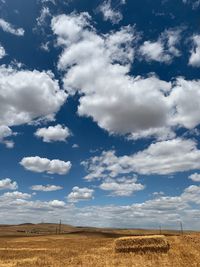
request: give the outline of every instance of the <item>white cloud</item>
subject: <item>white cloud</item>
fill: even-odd
[[[55,5],[56,5],[56,0],[41,0],[41,3],[46,3],[50,2]]]
[[[7,189],[12,190],[16,190],[18,187],[17,182],[13,181],[9,178],[5,178],[5,179],[0,180],[0,190],[5,190]]]
[[[50,174],[58,174],[63,175],[68,173],[72,166],[70,161],[64,162],[66,161],[57,160],[59,159],[50,160],[46,158],[42,158],[37,156],[33,157],[25,157],[21,160],[20,164],[26,169],[31,171],[40,173],[42,172],[46,172]]]
[[[63,189],[63,187],[54,185],[33,185],[32,187],[31,185],[31,190],[35,191],[39,191],[48,192],[57,191]]]
[[[141,130],[130,134],[128,137],[129,140],[137,140],[143,138],[155,137],[158,141],[167,140],[175,138],[176,136],[175,132],[169,127],[162,127],[158,128],[150,128],[146,130]]]
[[[137,177],[132,178],[128,177],[122,177],[120,178],[115,179],[107,178],[99,187],[100,189],[111,192],[111,196],[130,196],[135,192],[143,190],[145,187],[145,186],[139,183],[137,183]]]
[[[66,139],[71,135],[70,130],[66,127],[59,124],[54,126],[50,126],[47,128],[43,128],[37,129],[37,131],[35,133],[36,136],[42,138],[44,142],[51,143],[49,142],[61,141],[66,142]]]
[[[194,35],[192,39],[193,41],[193,47],[191,51],[191,56],[190,54],[189,62],[188,64],[194,67],[200,67],[200,35],[195,35],[195,37]]]
[[[11,140],[6,139],[8,138],[16,134],[17,133],[13,133],[13,131],[7,126],[3,125],[1,126],[0,124],[0,143],[1,143],[5,144],[7,148],[13,148],[14,146],[14,142]]]
[[[80,96],[78,111],[79,116],[91,117],[101,128],[105,129],[111,134],[128,135],[128,138],[135,139],[153,137],[159,140],[164,140],[175,138],[175,130],[180,126],[190,129],[199,125],[200,121],[199,112],[200,114],[199,80],[193,80],[189,81],[182,77],[178,78],[173,82],[168,82],[161,80],[154,74],[150,74],[146,77],[137,76],[137,77],[129,75],[134,59],[135,51],[134,47],[139,37],[139,35],[132,26],[123,27],[118,31],[113,31],[107,34],[98,34],[91,22],[91,18],[88,13],[82,13],[79,15],[74,13],[69,15],[60,15],[52,19],[52,30],[57,36],[57,44],[63,48],[58,64],[59,70],[63,71],[64,75],[63,79],[64,87],[68,93],[72,95],[78,92]],[[152,51],[160,54],[162,59],[158,55],[154,55],[154,59],[162,60],[166,57],[171,61],[173,57],[180,57],[180,52],[177,47],[181,39],[181,33],[184,28],[166,29],[158,38],[158,43],[162,44],[164,50],[156,48]]]
[[[172,61],[173,57],[177,57],[181,55],[180,51],[178,50],[176,46],[180,41],[180,37],[181,29],[177,29],[173,30],[174,29],[168,29],[163,32],[160,36],[157,41],[145,41],[141,47],[139,49],[139,54],[147,60],[145,61],[156,61],[160,62],[169,63]]]
[[[4,224],[12,220],[13,223],[33,222],[37,222],[42,220],[47,221],[57,221],[60,216],[60,212],[62,208],[62,220],[69,224],[75,225],[103,227],[139,227],[156,229],[160,224],[167,228],[171,228],[176,229],[180,227],[179,222],[182,221],[185,229],[191,229],[191,224],[193,229],[199,229],[200,225],[199,216],[199,211],[200,187],[192,185],[183,191],[180,195],[174,196],[161,196],[154,199],[150,199],[144,202],[134,203],[127,205],[120,205],[88,206],[79,208],[72,204],[68,205],[63,201],[59,200],[44,201],[34,200],[36,201],[30,200],[31,196],[30,194],[18,192],[14,193],[6,193],[0,196],[0,223]],[[192,207],[194,202],[197,206],[197,208]]]
[[[149,61],[153,61],[151,60],[162,62],[169,62],[171,59],[169,55],[165,53],[163,45],[161,42],[162,41],[153,42],[149,41],[145,41],[141,47],[140,48],[140,54],[145,57],[146,60]]]
[[[122,13],[118,10],[117,9],[119,5],[121,4],[125,4],[125,2],[124,1],[120,1],[120,4],[119,2],[118,6],[112,6],[112,4],[111,0],[106,0],[99,6],[98,10],[102,13],[104,21],[110,21],[114,24],[118,24],[123,18],[123,17]]]
[[[6,52],[3,46],[0,44],[0,59],[2,59],[6,54]]]
[[[79,145],[78,144],[74,144],[73,143],[72,148],[77,149],[75,148],[79,148]]]
[[[64,201],[56,200],[52,200],[54,201],[51,201],[48,203],[51,207],[56,208],[62,208],[66,206],[64,205],[66,205]]]
[[[147,149],[138,152],[132,155],[128,156],[123,156],[117,157],[114,151],[103,152],[99,157],[97,156],[93,157],[88,161],[82,162],[86,169],[89,173],[84,179],[89,180],[104,178],[109,177],[116,177],[122,174],[134,173],[133,172],[146,175],[153,174],[158,174],[162,175],[171,174],[177,172],[200,169],[200,151],[197,147],[197,143],[193,140],[187,140],[179,138],[171,140],[164,141],[151,144]]]
[[[40,47],[43,51],[48,52],[50,51],[49,44],[50,46],[50,42],[48,41],[44,43],[42,43]]]
[[[51,16],[51,13],[49,8],[47,7],[42,7],[41,11],[40,12],[40,16],[36,19],[37,23],[37,25],[41,27],[42,26],[46,23],[46,19]]]
[[[180,125],[186,128],[191,129],[199,125],[200,121],[200,115],[199,117],[200,109],[200,80],[185,80],[184,78],[180,77],[181,78],[177,78],[172,91],[169,97],[169,101],[171,104],[171,112],[172,114],[170,120],[170,124],[176,126],[176,125]]]
[[[64,50],[60,57],[58,67],[63,70],[68,70],[63,80],[66,90],[72,94],[78,91],[81,95],[78,110],[79,115],[92,117],[100,127],[105,129],[112,133],[116,133],[123,134],[147,130],[151,127],[156,129],[163,127],[166,123],[168,110],[169,108],[165,94],[170,90],[172,84],[160,80],[153,75],[147,78],[138,77],[134,78],[129,76],[130,66],[133,61],[134,55],[133,43],[138,37],[134,29],[129,26],[123,28],[119,31],[102,36],[97,34],[94,29],[90,27],[88,14],[83,13],[79,16],[74,14],[68,16],[64,15],[56,17],[52,20],[52,28],[54,33],[58,35],[58,44],[64,46]],[[71,32],[72,27],[75,30]]]
[[[36,70],[32,71],[26,70],[16,70],[11,67],[6,68],[5,66],[1,66],[0,69],[0,125],[5,125],[9,126],[18,125],[31,122],[36,119],[47,118],[53,118],[56,113],[64,103],[67,97],[66,93],[59,88],[58,81],[54,79],[52,73],[43,71],[44,72],[40,72]]]
[[[0,201],[3,200],[9,200],[24,199],[30,199],[32,196],[31,195],[27,193],[23,193],[18,191],[13,191],[15,192],[8,192],[4,193],[1,197],[0,195]]]
[[[94,190],[93,189],[85,188],[80,188],[76,186],[77,187],[73,187],[72,191],[67,197],[68,202],[70,202],[75,203],[80,201],[93,199]]]
[[[181,196],[181,199],[185,202],[191,203],[200,204],[200,186],[192,185],[189,186],[189,187],[185,189]]]
[[[188,178],[195,182],[200,182],[200,174],[198,173],[194,173],[192,174],[188,177]]]
[[[23,36],[25,32],[23,28],[17,28],[8,22],[3,19],[0,18],[0,29],[1,27],[3,31],[10,33],[14,35],[21,36]]]

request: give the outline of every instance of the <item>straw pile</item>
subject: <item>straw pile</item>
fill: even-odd
[[[149,252],[164,252],[166,253],[169,249],[170,247],[168,242],[165,237],[166,236],[159,235],[156,235],[152,236],[140,236],[128,237],[124,237],[116,239],[115,244],[115,252],[121,252],[125,253],[132,252],[144,253]]]

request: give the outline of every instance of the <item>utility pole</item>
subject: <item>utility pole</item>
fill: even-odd
[[[180,227],[182,236],[183,234],[183,225],[181,221],[180,222]]]
[[[59,228],[59,234],[61,234],[61,225],[62,223],[60,219]]]

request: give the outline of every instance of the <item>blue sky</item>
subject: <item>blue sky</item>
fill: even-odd
[[[38,222],[42,221],[55,222],[60,219],[69,224],[109,227],[137,227],[156,228],[160,225],[167,228],[177,228],[181,220],[185,228],[199,229],[200,206],[200,149],[199,144],[200,128],[200,81],[199,77],[200,59],[200,1],[181,0],[173,1],[165,0],[161,1],[101,0],[90,1],[72,0],[67,1],[53,0],[1,0],[0,37],[0,140],[0,223]]]

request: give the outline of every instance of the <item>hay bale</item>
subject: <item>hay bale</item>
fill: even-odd
[[[161,235],[154,235],[152,236],[143,236],[125,237],[119,238],[115,240],[115,252],[130,253],[128,252],[143,253],[150,252],[165,253],[169,250],[170,246],[165,236]]]

